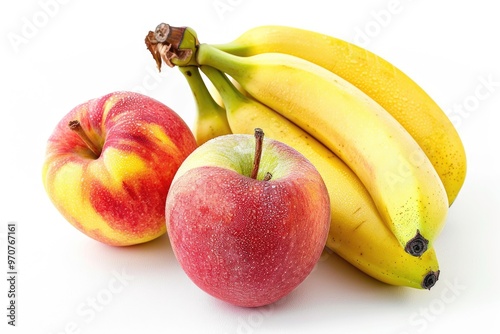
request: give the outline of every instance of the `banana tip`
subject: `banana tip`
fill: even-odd
[[[428,248],[428,243],[430,242],[421,235],[419,230],[417,230],[417,232],[415,236],[406,243],[405,250],[406,252],[413,256],[420,257]]]
[[[439,278],[440,271],[438,270],[436,271],[430,271],[424,278],[422,282],[422,288],[429,290],[435,285]]]

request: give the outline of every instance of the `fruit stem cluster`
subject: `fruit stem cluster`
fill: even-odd
[[[197,39],[196,34],[193,30],[187,27],[175,27],[165,23],[160,23],[156,28],[154,32],[150,30],[146,37],[145,41],[147,48],[151,53],[156,62],[158,70],[161,70],[162,61],[170,67],[188,65],[191,61],[199,43]]]

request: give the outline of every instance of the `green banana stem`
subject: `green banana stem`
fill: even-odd
[[[200,67],[201,70],[208,78],[213,84],[219,93],[228,112],[237,108],[237,105],[245,102],[247,98],[238,90],[224,73],[217,69],[210,66],[204,65]]]
[[[202,117],[208,116],[212,117],[218,115],[225,115],[225,109],[218,104],[213,98],[205,84],[197,66],[180,66],[179,69],[186,79],[193,93],[198,109],[198,117]]]
[[[221,107],[213,98],[205,84],[197,66],[180,66],[179,69],[186,79],[189,85],[196,103],[197,111],[195,126],[195,136],[199,145],[214,137],[231,133],[230,128],[227,120],[225,108]]]
[[[235,56],[228,53],[220,50],[210,45],[206,44],[200,44],[197,51],[196,56],[196,61],[200,66],[204,65],[208,65],[217,69],[225,73],[234,73],[243,72],[244,68],[247,64],[244,57]]]
[[[222,44],[209,44],[213,47],[218,49],[218,50],[226,52],[233,55],[245,57],[254,54],[254,52],[251,52],[251,48],[255,49],[255,45],[250,46],[250,45],[241,44],[233,42]]]

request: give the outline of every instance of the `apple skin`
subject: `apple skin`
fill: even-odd
[[[163,103],[141,94],[123,91],[111,93],[76,106],[59,122],[48,140],[42,174],[44,187],[51,201],[68,222],[88,236],[105,244],[116,246],[125,246],[146,242],[158,237],[166,232],[164,210],[167,193],[175,173],[182,162],[197,146],[191,130],[177,114]],[[69,128],[68,123],[73,120],[78,120],[91,141],[102,149],[100,156],[96,157],[78,134]]]
[[[238,306],[249,307],[263,306],[277,301],[295,289],[309,274],[320,257],[325,245],[330,223],[330,205],[328,193],[322,178],[313,165],[297,151],[282,143],[271,139],[264,140],[259,172],[257,179],[249,178],[253,163],[255,140],[251,135],[234,134],[217,137],[199,146],[183,163],[177,172],[167,197],[166,210],[167,230],[175,256],[188,277],[200,288],[212,296]],[[262,180],[267,171],[273,176],[269,181]]]

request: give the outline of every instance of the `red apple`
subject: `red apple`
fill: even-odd
[[[329,197],[324,183],[319,173],[307,159],[294,149],[280,142],[269,139],[256,141],[251,135],[231,134],[215,138],[199,146],[183,163],[177,172],[168,194],[166,206],[166,220],[168,233],[174,253],[184,271],[197,286],[211,295],[235,305],[253,307],[269,304],[282,298],[298,286],[309,274],[318,260],[325,245],[330,223]]]
[[[46,156],[43,168],[43,183],[49,197],[55,206],[71,224],[86,235],[106,244],[120,246],[137,244],[154,239],[166,232],[164,210],[167,193],[176,171],[183,161],[196,147],[195,139],[189,128],[175,112],[161,102],[140,94],[131,92],[114,92],[78,105],[61,120],[54,130],[47,143]]]

